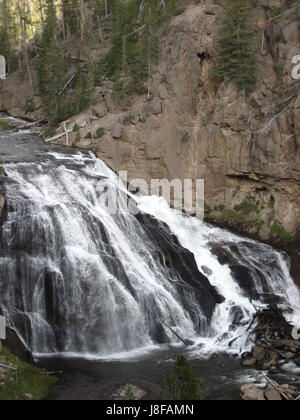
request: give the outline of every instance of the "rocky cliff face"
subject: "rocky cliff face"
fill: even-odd
[[[45,113],[42,107],[41,99],[37,96],[37,86],[36,75],[34,69],[36,63],[32,63],[31,70],[31,75],[33,82],[33,87],[30,83],[27,72],[20,71],[9,75],[5,81],[0,80],[0,110],[13,116],[23,118],[32,121],[42,121],[45,117]]]
[[[132,107],[125,112],[119,109],[112,98],[109,82],[98,88],[97,93],[100,103],[68,121],[68,127],[76,128],[70,136],[72,144],[80,147],[93,148],[99,157],[115,170],[127,170],[130,178],[143,178],[149,181],[154,178],[205,179],[206,215],[208,219],[228,224],[266,239],[292,240],[300,230],[300,93],[299,84],[291,79],[292,57],[300,54],[300,21],[296,5],[287,10],[282,6],[287,2],[278,0],[264,0],[254,10],[253,23],[257,36],[259,79],[255,92],[247,97],[241,94],[229,83],[224,83],[217,90],[211,81],[210,72],[215,54],[215,44],[223,8],[210,1],[196,5],[190,5],[184,13],[173,20],[167,32],[162,35],[162,58],[154,73],[150,101],[145,97],[134,98]],[[5,105],[9,112],[13,109]]]

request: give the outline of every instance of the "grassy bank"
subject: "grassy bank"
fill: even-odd
[[[47,375],[37,368],[26,363],[21,362],[18,358],[14,356],[4,348],[0,357],[0,364],[7,365],[17,370],[3,369],[0,368],[0,401],[7,400],[42,400],[46,398],[51,390],[56,380],[56,379]]]
[[[10,124],[7,121],[3,120],[0,119],[0,131],[7,130],[11,128]]]

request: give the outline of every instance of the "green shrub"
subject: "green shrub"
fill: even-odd
[[[1,120],[0,121],[0,131],[3,130],[3,131],[5,130],[9,130],[11,128],[9,123],[5,121]]]
[[[177,400],[188,400],[195,401],[204,399],[204,394],[202,390],[202,385],[199,379],[195,375],[190,364],[185,356],[181,354],[177,359],[173,375],[170,372],[167,377],[167,382],[168,392],[172,399]]]
[[[186,132],[182,134],[184,135],[183,136],[182,141],[185,143],[190,141],[191,137],[190,133]]]
[[[105,135],[105,129],[101,127],[99,129],[98,127],[95,133],[95,137],[97,138],[99,138],[103,137],[104,133]]]
[[[285,231],[284,227],[278,222],[276,221],[274,221],[271,227],[271,234],[274,239],[280,239],[284,241],[289,242],[293,241],[293,237]]]
[[[248,195],[243,202],[242,202],[238,205],[235,206],[234,209],[237,213],[242,215],[243,216],[247,216],[252,213],[255,212],[257,212],[257,205],[254,200],[254,198],[249,195]]]
[[[283,7],[280,5],[276,6],[273,6],[271,9],[271,18],[274,19],[276,18],[283,13]]]
[[[92,133],[90,132],[88,132],[85,137],[85,139],[92,139]]]
[[[127,385],[126,390],[125,400],[128,401],[133,401],[135,400],[135,396],[131,386],[129,385]]]
[[[129,114],[125,116],[123,120],[123,124],[128,126],[129,125],[133,123],[135,118],[136,117],[132,114]]]
[[[0,175],[4,175],[5,174],[5,170],[4,169],[2,160],[0,158]]]

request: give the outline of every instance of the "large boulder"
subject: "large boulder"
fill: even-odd
[[[164,100],[168,97],[168,93],[167,88],[163,85],[161,85],[158,90],[158,95],[160,98],[160,99]]]
[[[242,365],[243,363],[243,367],[251,368],[256,366],[257,361],[254,357],[250,357],[250,358],[243,360]]]
[[[113,126],[112,131],[112,135],[114,139],[120,139],[122,135],[122,128],[121,124],[117,123]]]
[[[281,401],[282,399],[281,394],[270,385],[269,385],[265,391],[264,392],[266,399],[270,401]]]
[[[93,108],[93,113],[96,117],[101,118],[105,117],[107,114],[107,109],[104,103],[98,103],[100,104],[96,104]]]
[[[162,103],[160,99],[159,98],[155,98],[149,103],[148,108],[150,113],[154,115],[157,115],[161,113],[162,111]]]
[[[241,387],[241,396],[242,400],[247,401],[264,401],[265,399],[264,392],[260,389],[255,386],[250,384],[251,385],[245,385]]]

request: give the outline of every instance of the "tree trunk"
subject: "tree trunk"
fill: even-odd
[[[39,8],[40,14],[41,24],[42,30],[44,27],[44,20],[43,11],[43,7],[42,0],[39,0]]]

